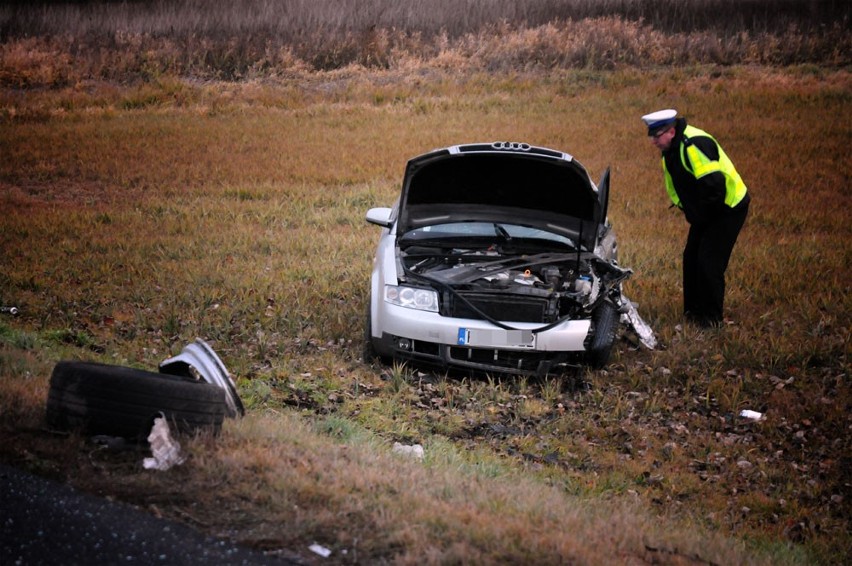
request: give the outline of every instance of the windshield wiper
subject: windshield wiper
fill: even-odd
[[[493,226],[497,234],[506,242],[510,242],[512,239],[512,237],[506,229],[501,225],[497,223],[494,223]]]

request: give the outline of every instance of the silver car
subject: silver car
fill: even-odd
[[[466,368],[477,372],[525,375],[545,375],[584,365],[602,367],[608,362],[620,321],[636,314],[632,304],[621,295],[621,283],[633,273],[618,265],[616,239],[607,217],[609,169],[596,186],[583,166],[567,153],[522,143],[497,142],[452,146],[415,157],[407,163],[400,196],[392,208],[374,208],[367,211],[366,220],[382,228],[373,265],[366,331],[367,354],[390,360],[406,360],[445,367]]]

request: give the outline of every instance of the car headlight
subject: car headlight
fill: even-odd
[[[437,294],[434,290],[428,289],[401,286],[385,285],[385,301],[392,304],[408,308],[432,312],[438,312],[438,298]]]

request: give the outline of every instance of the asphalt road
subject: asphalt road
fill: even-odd
[[[78,492],[68,486],[41,478],[0,463],[0,565],[54,565],[137,564],[190,565],[203,564],[230,565],[295,564],[230,542],[206,536],[181,523],[157,518],[133,507]]]

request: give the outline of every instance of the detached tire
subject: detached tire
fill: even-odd
[[[226,411],[225,390],[214,385],[177,376],[97,363],[63,361],[56,365],[51,377],[47,404],[46,419],[49,426],[59,429],[80,429],[89,434],[102,434],[133,439],[145,439],[150,432],[154,419],[164,414],[171,426],[179,432],[190,432],[200,428],[212,428],[216,433],[220,430]]]
[[[590,366],[596,369],[600,369],[608,363],[615,340],[619,315],[616,308],[612,303],[605,301],[598,306],[592,315],[593,335],[588,347],[587,361]]]

